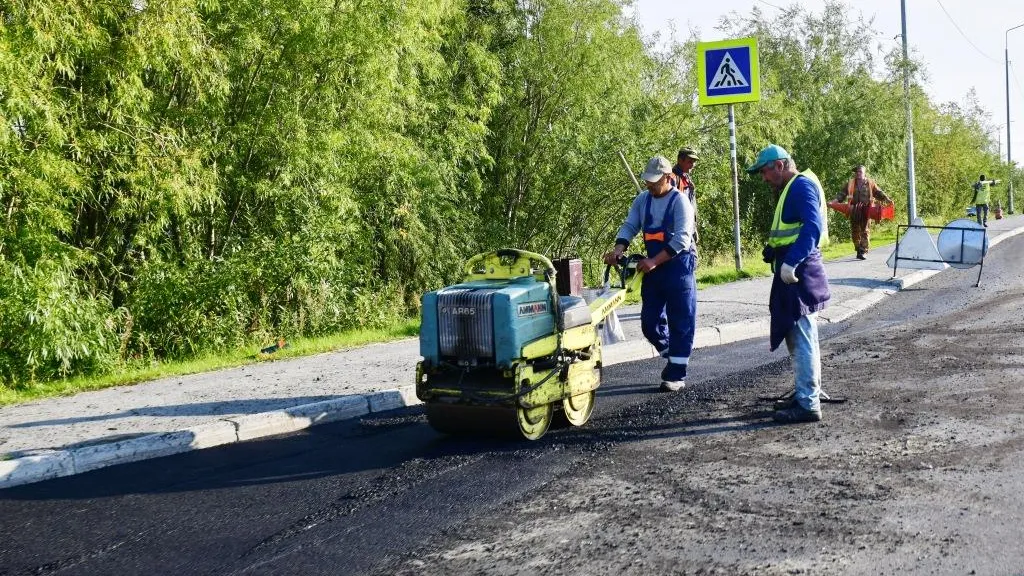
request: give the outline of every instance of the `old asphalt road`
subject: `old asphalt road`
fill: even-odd
[[[698,351],[687,391],[673,395],[657,393],[652,385],[660,366],[651,360],[608,368],[593,421],[582,429],[556,430],[536,443],[454,439],[438,435],[426,425],[420,409],[311,428],[300,433],[106,469],[0,492],[0,574],[299,574],[396,573],[607,574],[698,573],[749,574],[1019,573],[1024,564],[1024,502],[1019,498],[1022,482],[1024,287],[1021,259],[1024,237],[1018,236],[995,248],[988,258],[981,288],[972,288],[975,271],[944,271],[846,323],[823,328],[826,391],[851,401],[825,407],[825,421],[818,425],[774,426],[761,396],[785,392],[790,382],[788,361],[760,339]]]

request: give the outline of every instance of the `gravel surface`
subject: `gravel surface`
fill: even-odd
[[[1024,243],[1018,237],[989,259],[982,288],[972,289],[974,271],[948,272],[894,298],[889,306],[870,312],[822,344],[825,390],[850,401],[824,405],[822,423],[778,426],[770,420],[770,404],[760,397],[790,388],[791,371],[787,359],[620,411],[620,427],[602,426],[607,447],[539,489],[495,508],[490,514],[450,529],[380,570],[381,574],[997,574],[1024,574],[1024,479],[1024,352],[1024,299],[1018,254]]]
[[[582,575],[665,574],[1023,574],[1024,400],[1023,235],[1000,244],[988,258],[981,288],[972,287],[978,271],[946,271],[883,301],[848,322],[821,326],[825,390],[849,402],[825,405],[822,423],[780,426],[770,421],[770,399],[791,388],[791,369],[783,351],[769,352],[763,338],[703,349],[694,354],[686,391],[675,394],[657,393],[659,359],[620,364],[606,368],[593,419],[581,428],[559,428],[536,442],[441,435],[429,427],[420,407],[313,427],[296,433],[135,463],[0,491],[0,574],[578,574]],[[323,362],[295,379],[341,375],[353,369]]]

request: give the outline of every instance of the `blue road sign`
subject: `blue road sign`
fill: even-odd
[[[704,105],[726,104],[740,102],[756,101],[760,99],[759,71],[756,41],[754,37],[734,40],[702,43],[698,43],[698,60],[701,91],[699,95],[699,104]]]

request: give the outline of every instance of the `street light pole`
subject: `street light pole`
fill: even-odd
[[[1014,168],[1012,157],[1011,130],[1010,107],[1010,74],[1008,48],[1008,33],[1013,30],[1024,27],[1024,23],[1006,30],[1004,37],[1005,70],[1006,84],[1006,116],[1007,120],[1006,124],[1007,134],[1007,163],[1009,168],[1008,187],[1008,212],[1013,215],[1014,212],[1013,184]]]
[[[909,67],[906,14],[906,0],[901,0],[902,30],[902,39],[904,78],[905,106],[906,123],[907,155],[908,201],[908,224],[912,225],[917,216],[916,205],[916,193],[914,159],[913,129],[910,88]]]

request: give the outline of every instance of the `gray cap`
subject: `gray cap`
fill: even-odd
[[[655,156],[649,160],[645,170],[642,175],[642,179],[648,182],[658,182],[664,175],[672,172],[672,165],[664,156]]]

